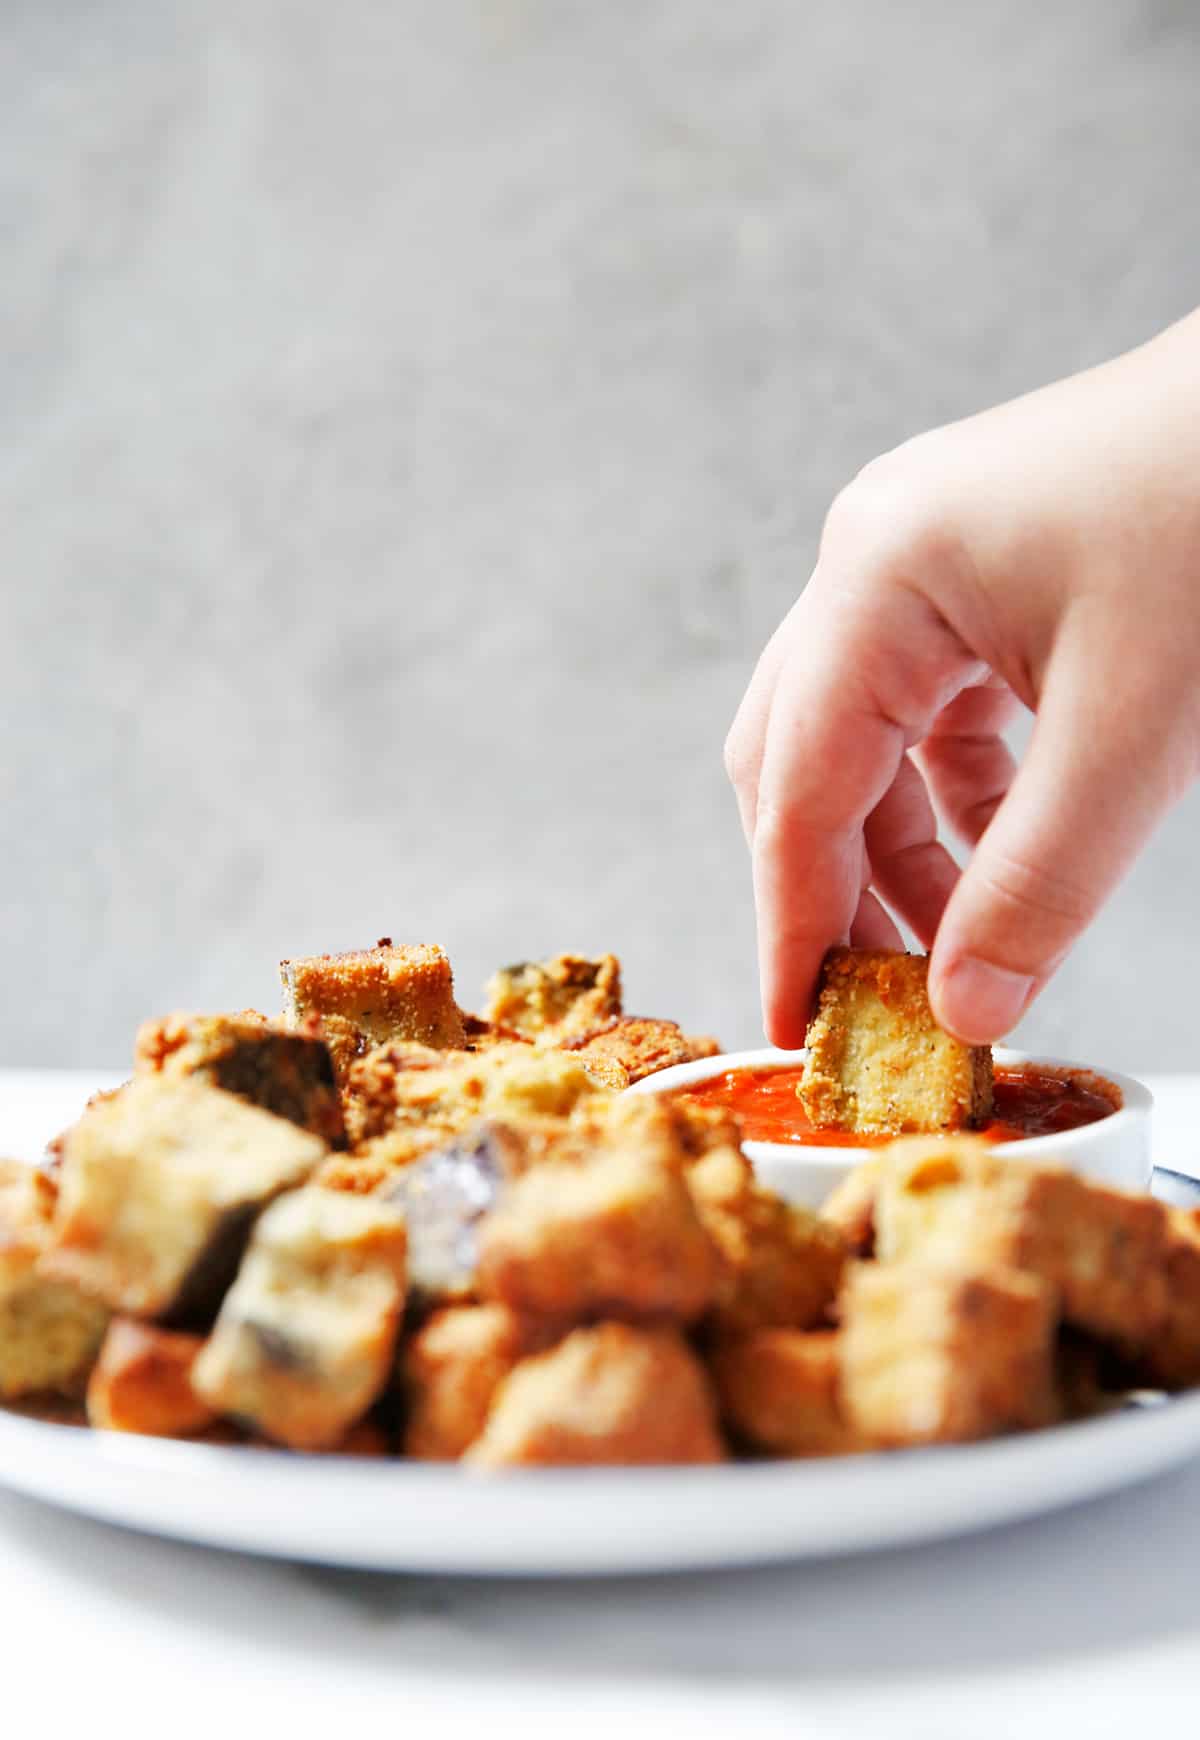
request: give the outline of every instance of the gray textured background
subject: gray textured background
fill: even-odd
[[[466,1001],[495,961],[566,946],[621,952],[633,1004],[748,1043],[758,1037],[748,873],[718,751],[757,648],[805,579],[828,498],[862,462],[901,437],[1127,347],[1200,300],[1200,10],[1188,0],[816,5],[522,0],[296,1],[7,0],[0,43],[0,451],[3,993],[0,1062],[119,1064],[135,1020],[151,1008],[274,1002],[278,954],[398,937],[446,942]],[[1034,1044],[1141,1068],[1200,1066],[1191,980],[1200,804],[1185,804],[1022,1032]]]

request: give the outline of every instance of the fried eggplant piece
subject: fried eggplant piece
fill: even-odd
[[[462,1016],[455,1002],[451,966],[443,950],[433,945],[395,946],[386,938],[372,949],[282,961],[280,970],[285,989],[285,1016],[291,1026],[298,1027],[310,1016],[319,1017],[339,1084],[344,1081],[353,1061],[374,1047],[393,1040],[416,1042],[440,1050],[461,1049],[466,1044]]]
[[[493,1121],[485,1121],[395,1174],[379,1191],[379,1198],[403,1214],[408,1229],[408,1279],[410,1290],[424,1300],[462,1298],[475,1286],[481,1235],[486,1216],[494,1209],[506,1185],[523,1169],[523,1146],[517,1133]]]
[[[724,1259],[725,1270],[710,1312],[710,1325],[725,1337],[767,1328],[807,1329],[819,1323],[833,1305],[848,1253],[838,1229],[826,1225],[807,1209],[790,1204],[755,1182],[751,1166],[736,1149],[716,1149],[695,1163],[687,1175],[688,1186],[702,1221]]]
[[[577,1057],[591,1076],[602,1086],[618,1091],[665,1068],[717,1054],[721,1048],[713,1038],[685,1035],[676,1022],[638,1017],[621,1017],[596,1031],[563,1041],[562,1048]]]
[[[838,1335],[834,1332],[767,1329],[720,1343],[709,1361],[725,1424],[738,1440],[757,1450],[774,1455],[798,1457],[835,1455],[861,1449],[862,1444],[843,1419],[839,1398],[840,1364]]]
[[[200,1336],[164,1330],[129,1318],[117,1318],[110,1325],[87,1386],[87,1412],[90,1425],[117,1431],[163,1436],[187,1436],[210,1428],[218,1418],[216,1411],[194,1392],[191,1372],[204,1340]]]
[[[76,1397],[101,1344],[109,1312],[69,1283],[41,1274],[40,1261],[49,1244],[55,1189],[47,1175],[16,1161],[0,1160],[0,1401],[52,1393]]]
[[[200,1327],[209,1321],[235,1273],[256,1215],[274,1196],[305,1181],[329,1151],[319,1138],[197,1078],[154,1073],[136,1079],[115,1098],[91,1106],[64,1139],[53,1241],[41,1264],[44,1274],[75,1284],[122,1314],[166,1319],[171,1327]]]
[[[1148,1386],[1176,1390],[1200,1384],[1200,1213],[1168,1208],[1164,1267],[1168,1300],[1165,1320],[1145,1349],[1139,1368],[1139,1378]]]
[[[852,1266],[841,1296],[841,1405],[848,1425],[867,1442],[881,1446],[960,1442],[1050,1424],[1059,1416],[1054,1384],[1057,1302],[1053,1288],[1031,1275],[1014,1272],[963,1273],[911,1264],[891,1266],[867,1262]]]
[[[402,1351],[401,1379],[406,1411],[403,1447],[405,1455],[424,1460],[457,1460],[482,1433],[498,1387],[523,1357],[543,1349],[556,1337],[553,1326],[521,1316],[501,1304],[446,1307],[433,1314],[406,1343]]]
[[[855,1167],[827,1197],[818,1211],[820,1220],[838,1230],[852,1255],[862,1258],[874,1255],[875,1233],[875,1205],[880,1183],[881,1165],[878,1160],[868,1160]]]
[[[485,1429],[467,1453],[465,1462],[482,1469],[537,1465],[707,1464],[723,1460],[724,1450],[717,1426],[715,1402],[706,1372],[677,1330],[640,1328],[614,1321],[575,1330],[550,1351],[520,1362],[498,1389]]]
[[[1168,1210],[1150,1197],[1128,1195],[1088,1181],[1066,1170],[1011,1160],[979,1137],[897,1143],[880,1158],[880,1182],[875,1211],[877,1255],[882,1263],[917,1261],[981,1271],[1007,1267],[1037,1276],[1057,1291],[1065,1321],[1132,1353],[1150,1346],[1164,1325],[1168,1308],[1166,1273]]]
[[[556,1051],[539,1051],[526,1044],[503,1043],[478,1054],[458,1052],[436,1055],[410,1045],[387,1045],[375,1049],[352,1066],[346,1082],[347,1119],[359,1153],[387,1156],[391,1137],[399,1131],[402,1149],[407,1131],[415,1127],[453,1136],[481,1117],[493,1117],[551,1131],[570,1115],[579,1102],[601,1093],[578,1060]]]
[[[564,1320],[606,1317],[696,1320],[713,1301],[723,1273],[720,1257],[698,1214],[689,1189],[677,1171],[635,1151],[615,1149],[569,1165],[536,1165],[510,1185],[483,1224],[476,1282],[482,1295],[521,1311]]]
[[[344,1146],[343,1115],[328,1048],[318,1032],[290,1031],[249,1009],[236,1015],[176,1013],[143,1023],[136,1036],[134,1075],[158,1072],[173,1076],[190,1075],[244,1099],[315,1134],[333,1148]]]
[[[607,1024],[622,1013],[620,961],[613,954],[592,958],[567,953],[540,962],[526,961],[498,970],[486,986],[484,1020],[490,1025],[504,1027],[535,1041],[554,1044]]]
[[[806,1036],[809,1053],[797,1093],[806,1115],[816,1127],[884,1134],[957,1130],[985,1123],[991,1112],[993,1075],[990,1047],[968,1047],[936,1026],[927,997],[928,958],[896,951],[835,948],[825,958],[817,1009]]]
[[[212,1334],[194,1364],[193,1383],[197,1393],[215,1409],[291,1448],[315,1450],[334,1447],[375,1402],[390,1377],[405,1297],[406,1237],[403,1215],[380,1199],[351,1196],[312,1186],[281,1197],[259,1220],[235,1283],[225,1299]]]

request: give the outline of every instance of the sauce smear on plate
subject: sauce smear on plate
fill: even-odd
[[[1121,1108],[1121,1096],[1116,1087],[1090,1072],[1057,1071],[1029,1066],[995,1068],[993,1119],[977,1133],[1000,1143],[1069,1131],[1097,1121]],[[774,1069],[735,1069],[680,1091],[676,1097],[700,1104],[731,1109],[742,1117],[747,1140],[802,1145],[865,1147],[880,1145],[894,1138],[889,1135],[870,1135],[818,1127],[810,1123],[795,1092],[803,1071],[798,1065]]]

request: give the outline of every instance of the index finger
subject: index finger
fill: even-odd
[[[793,1048],[803,1041],[821,962],[830,945],[847,939],[862,890],[870,878],[864,835],[864,823],[892,784],[906,749],[923,736],[937,713],[978,671],[978,662],[923,596],[907,585],[841,575],[822,562],[794,612],[771,703],[760,774],[753,856],[764,1027],[772,1043]]]

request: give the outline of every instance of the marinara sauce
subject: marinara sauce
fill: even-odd
[[[1025,1066],[996,1066],[992,1120],[976,1133],[997,1143],[1061,1133],[1094,1123],[1121,1109],[1121,1091],[1095,1074]],[[803,1071],[798,1065],[775,1069],[734,1069],[678,1092],[676,1097],[699,1104],[730,1109],[742,1118],[746,1140],[789,1144],[858,1147],[878,1146],[893,1139],[891,1135],[869,1135],[814,1126],[807,1118],[796,1092]]]

